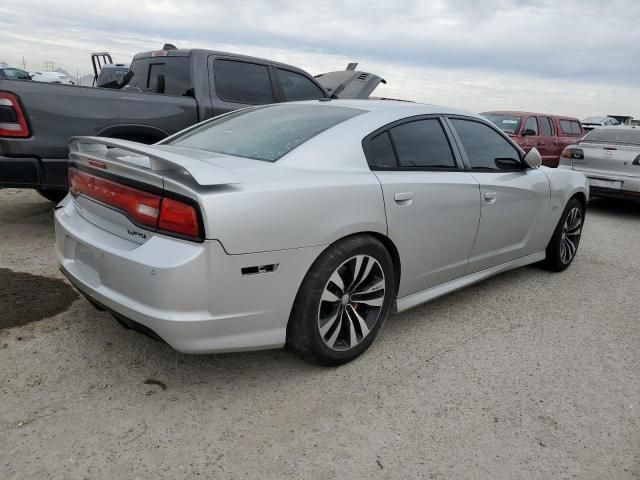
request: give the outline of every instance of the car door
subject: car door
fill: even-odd
[[[401,279],[398,297],[409,295],[462,276],[475,240],[480,216],[480,201],[479,184],[463,167],[459,154],[455,153],[442,118],[426,116],[398,122],[373,133],[362,142],[370,167],[381,183],[388,224],[388,235],[397,247],[402,266]]]
[[[547,240],[544,225],[549,211],[550,197],[549,181],[543,171],[526,167],[521,158],[521,153],[502,132],[482,120],[465,117],[448,117],[456,140],[461,149],[464,160],[471,174],[480,183],[481,201],[481,218],[477,236],[469,261],[466,274],[477,272],[501,264],[544,250]]]
[[[531,115],[524,120],[523,125],[521,132],[522,137],[521,146],[525,152],[528,152],[531,148],[538,147],[541,142],[540,131],[536,115]]]

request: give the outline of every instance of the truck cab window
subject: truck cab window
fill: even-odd
[[[267,66],[257,64],[238,61],[224,60],[215,60],[213,69],[217,96],[224,101],[249,104],[268,104],[274,102],[272,86]]]

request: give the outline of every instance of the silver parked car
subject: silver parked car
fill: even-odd
[[[560,166],[569,168],[583,173],[588,177],[590,185],[590,192],[592,196],[640,199],[640,128],[627,126],[604,127],[591,131],[578,143],[567,147],[561,155]]]
[[[180,352],[201,353],[276,348],[287,344],[308,357],[329,365],[350,361],[369,347],[390,312],[405,310],[508,269],[543,261],[551,270],[563,270],[572,262],[579,243],[589,189],[584,175],[570,170],[540,167],[541,159],[535,148],[526,155],[504,133],[478,115],[435,106],[371,100],[324,100],[247,108],[206,121],[152,146],[107,138],[79,137],[70,140],[70,193],[55,214],[57,257],[68,279],[97,306],[108,309],[125,325],[158,336]]]

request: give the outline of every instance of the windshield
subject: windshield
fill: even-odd
[[[482,115],[493,123],[504,132],[508,134],[515,134],[519,131],[522,121],[522,117],[517,115],[497,114],[486,113]]]
[[[169,142],[170,145],[193,148],[223,154],[271,162],[275,161],[320,133],[338,124],[366,112],[359,109],[331,106],[281,104],[247,109],[217,118]]]
[[[601,128],[593,130],[584,137],[583,141],[591,142],[612,143],[622,143],[640,145],[640,129],[626,129],[622,126],[617,128]]]
[[[607,120],[607,117],[599,117],[595,116],[597,117],[589,117],[583,120],[582,123],[593,124],[599,124],[604,121]]]

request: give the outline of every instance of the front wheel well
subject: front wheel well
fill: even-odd
[[[568,200],[570,201],[575,198],[576,199],[581,203],[584,210],[586,210],[587,204],[587,199],[586,195],[582,192],[577,192]]]

